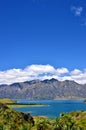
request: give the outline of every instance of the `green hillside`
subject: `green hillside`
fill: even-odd
[[[15,111],[10,109],[5,105],[1,103],[0,104],[0,130],[29,130],[31,126],[32,127],[34,125],[34,121],[32,116],[28,113],[24,113]]]
[[[50,119],[45,117],[37,117],[39,116],[33,117],[28,113],[19,112],[11,109],[6,105],[4,104],[7,103],[7,99],[6,102],[2,103],[1,101],[0,106],[0,130],[86,130],[86,111],[79,111],[68,113],[62,113],[59,118],[57,118],[53,120]],[[10,101],[9,99],[8,101]],[[5,102],[5,99],[4,100]]]
[[[4,104],[9,103],[14,103],[14,101],[8,98],[0,98],[0,103],[6,103]]]

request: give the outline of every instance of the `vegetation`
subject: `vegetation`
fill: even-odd
[[[36,106],[34,107],[42,106],[46,106],[48,104],[42,104],[38,103],[40,104],[32,103],[27,104],[25,103],[26,104],[22,103],[16,103],[16,101],[14,101],[8,98],[0,98],[0,103],[4,103],[5,104],[10,108],[17,108],[30,106],[28,107]]]
[[[4,104],[9,103],[14,103],[14,101],[8,98],[0,98],[0,103],[6,103]]]
[[[57,118],[53,120],[49,119],[45,117],[33,117],[28,113],[18,112],[10,109],[8,106],[1,102],[0,105],[0,130],[86,130],[86,111],[79,111],[68,113],[62,113],[59,118]]]
[[[5,105],[1,103],[0,104],[0,130],[30,130],[30,128],[34,125],[34,121],[32,116],[28,113],[24,113],[15,111],[10,109]]]
[[[86,130],[86,112],[84,111],[77,111],[79,112],[64,113],[61,114],[60,117],[53,120],[52,120],[45,118],[39,118],[37,122],[36,120],[36,129],[32,129],[35,130]]]

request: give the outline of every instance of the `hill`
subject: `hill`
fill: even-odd
[[[28,81],[24,82],[14,83],[10,85],[0,85],[0,98],[4,98],[19,99],[29,99],[31,100],[36,99],[34,100],[39,99],[85,99],[86,97],[86,84],[82,85],[82,84],[75,83],[77,82],[67,80],[63,81],[59,81],[55,79],[49,79],[51,80],[45,79],[47,80],[39,81],[41,80],[36,80]]]
[[[33,117],[28,113],[19,112],[14,110],[9,109],[5,104],[1,103],[0,104],[0,130],[86,130],[86,112],[84,111],[80,111],[68,113],[62,113],[59,118],[57,117],[56,119],[52,120],[45,117]]]
[[[32,116],[28,113],[18,112],[10,109],[4,104],[0,102],[0,130],[27,130],[24,128],[28,128],[28,129],[32,126],[34,125],[34,121]]]
[[[14,103],[14,101],[8,98],[1,98],[0,101],[0,103],[6,103],[4,104],[9,103]]]

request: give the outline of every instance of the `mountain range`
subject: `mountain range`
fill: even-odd
[[[79,84],[74,81],[67,80],[63,81],[58,81],[58,80],[53,78],[53,79],[48,80],[48,79],[42,81],[40,80],[35,80],[22,82],[14,83],[9,85],[5,84],[0,85],[0,98],[4,98],[19,99],[24,99],[35,100],[33,99],[37,100],[52,99],[86,99],[86,84],[82,85],[83,84]]]

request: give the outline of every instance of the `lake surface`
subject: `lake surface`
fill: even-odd
[[[21,108],[13,108],[16,110],[24,112],[28,112],[32,114],[30,115],[39,116],[46,116],[53,119],[54,118],[59,117],[60,113],[70,112],[73,111],[86,110],[86,104],[81,100],[39,100],[35,101],[25,100],[17,100],[18,103],[29,103],[44,104],[48,104],[44,106],[33,106]]]

